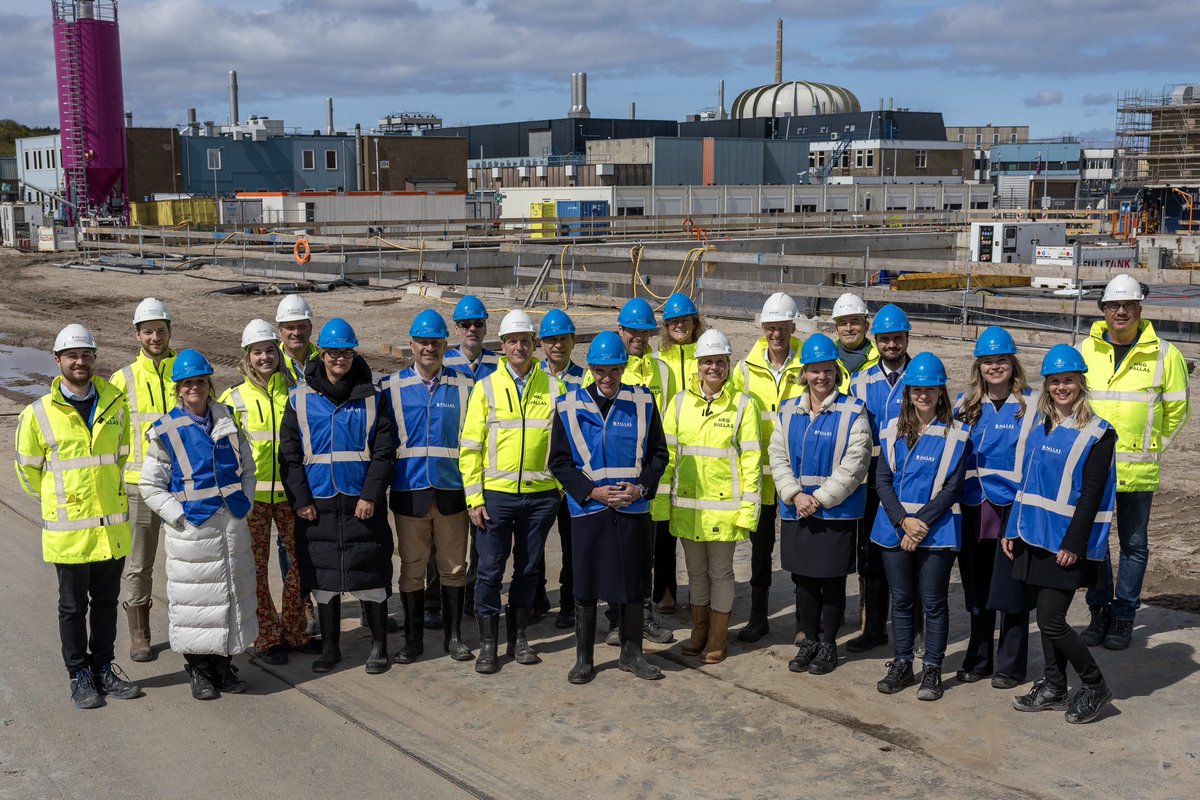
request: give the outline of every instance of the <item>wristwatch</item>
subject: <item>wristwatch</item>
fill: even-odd
[[[635,485],[638,489],[642,498],[646,497],[648,493],[647,487],[639,483]]]

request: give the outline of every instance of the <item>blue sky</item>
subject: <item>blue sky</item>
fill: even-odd
[[[784,77],[845,85],[869,108],[890,97],[898,107],[941,112],[948,124],[1028,124],[1034,137],[1071,133],[1099,141],[1112,136],[1116,97],[1127,90],[1160,90],[1169,83],[1200,82],[1200,20],[1195,0],[1160,0],[1134,9],[1126,0],[999,0],[955,3],[930,0],[590,0],[121,0],[120,5],[126,107],[142,125],[181,124],[187,107],[198,107],[201,120],[227,121],[227,70],[239,70],[241,116],[264,114],[305,129],[324,127],[324,97],[334,96],[337,127],[371,126],[386,113],[404,110],[434,111],[449,125],[564,116],[569,107],[569,74],[589,72],[589,105],[594,116],[626,117],[632,100],[640,117],[674,119],[715,106],[718,80],[725,79],[727,108],[741,89],[773,81],[776,17],[785,20]],[[29,123],[58,124],[48,3],[38,0],[0,0],[0,51],[7,56],[0,77],[0,115]]]

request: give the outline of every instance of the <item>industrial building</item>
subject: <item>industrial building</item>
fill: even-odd
[[[1182,84],[1165,87],[1161,92],[1128,92],[1118,99],[1116,126],[1118,157],[1116,181],[1124,197],[1131,197],[1131,204],[1144,213],[1146,233],[1196,233],[1197,223],[1194,207],[1200,196],[1200,84]]]
[[[1114,189],[1116,151],[1112,148],[1086,148],[1080,141],[1069,138],[1017,144],[996,145],[991,148],[989,176],[996,189],[997,205],[1002,208],[1023,209],[1044,209],[1107,208]]]

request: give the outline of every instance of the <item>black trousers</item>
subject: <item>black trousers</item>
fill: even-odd
[[[752,588],[769,589],[772,581],[773,565],[773,554],[776,542],[776,526],[777,504],[763,504],[760,511],[760,519],[757,527],[751,534],[751,575],[750,584]]]
[[[574,600],[574,586],[572,565],[573,561],[573,551],[571,533],[571,518],[565,495],[561,501],[556,515],[557,527],[562,556],[558,579],[560,591],[559,600],[561,609],[570,609]],[[547,571],[544,549],[538,565],[538,590],[535,600],[535,608],[547,609],[551,608],[547,592]]]
[[[652,566],[653,571],[652,592],[652,600],[656,603],[660,603],[668,592],[678,602],[677,563],[678,538],[671,534],[669,521],[654,522]]]
[[[117,609],[125,558],[79,564],[56,564],[59,593],[58,615],[60,638],[64,664],[69,674],[87,667],[98,668],[113,661],[118,613]]]
[[[1036,618],[1041,636],[1045,666],[1044,679],[1051,685],[1064,688],[1068,686],[1066,667],[1069,662],[1085,685],[1095,685],[1103,681],[1102,673],[1087,646],[1082,643],[1078,634],[1067,622],[1066,617],[1076,590],[1039,587],[1030,587],[1036,594]]]
[[[827,578],[813,578],[792,574],[792,580],[796,587],[796,609],[807,640],[827,642],[831,644],[835,642],[844,617],[846,605],[846,576]]]

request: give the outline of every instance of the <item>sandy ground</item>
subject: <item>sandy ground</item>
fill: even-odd
[[[52,571],[40,563],[36,504],[21,494],[11,470],[0,474],[0,557],[11,568],[0,573],[0,609],[18,624],[1,626],[0,798],[45,796],[194,797],[207,795],[195,764],[220,765],[227,794],[288,798],[366,792],[385,785],[405,796],[722,798],[842,796],[1025,798],[1174,798],[1194,795],[1200,780],[1197,661],[1200,579],[1191,517],[1199,503],[1184,477],[1197,467],[1197,425],[1189,427],[1166,460],[1166,483],[1153,517],[1151,570],[1145,595],[1158,599],[1139,616],[1133,648],[1126,652],[1094,651],[1117,696],[1112,710],[1094,726],[1066,726],[1060,714],[1020,715],[1008,706],[1012,693],[948,682],[944,701],[920,704],[911,689],[890,699],[874,691],[888,651],[847,658],[832,675],[821,678],[787,672],[794,626],[789,580],[777,570],[771,599],[772,633],[756,646],[731,645],[726,663],[700,669],[674,645],[647,645],[667,679],[645,684],[615,669],[616,649],[597,645],[598,677],[588,687],[570,687],[564,679],[575,655],[572,634],[541,622],[531,633],[546,663],[529,669],[504,660],[500,674],[486,679],[440,654],[440,636],[426,635],[426,659],[372,678],[361,669],[369,645],[352,601],[343,610],[345,664],[329,676],[314,677],[302,656],[279,668],[238,657],[252,694],[200,705],[188,698],[179,656],[166,651],[152,664],[124,664],[146,687],[146,698],[86,715],[69,708],[57,655]],[[219,385],[233,380],[241,328],[253,316],[272,318],[277,298],[206,295],[206,291],[243,280],[236,272],[208,267],[189,274],[136,275],[59,270],[42,258],[0,253],[0,271],[6,278],[0,346],[46,349],[64,323],[81,320],[101,341],[101,367],[121,368],[136,352],[129,319],[136,302],[150,294],[166,301],[176,314],[174,345],[198,347],[217,364]],[[363,300],[396,294],[368,288],[308,297],[321,319],[341,315],[355,323],[364,353],[379,372],[400,366],[383,348],[404,342],[408,323],[425,301],[365,306]],[[11,452],[15,414],[42,379],[0,372],[0,448]],[[935,349],[960,376],[970,364],[970,343],[918,336],[914,347]],[[952,587],[952,622],[946,669],[950,676],[960,663],[968,625]],[[738,549],[735,629],[748,614],[749,546]],[[155,583],[154,638],[162,651],[166,608],[161,562]],[[757,334],[748,324],[717,322],[743,353]],[[663,619],[682,639],[688,626],[685,612]],[[1037,632],[1031,639],[1030,677],[1040,674]],[[559,568],[556,535],[547,544],[551,575]],[[18,349],[7,358],[31,365],[38,355]],[[1072,622],[1086,622],[1081,597],[1072,610]],[[616,315],[593,311],[592,325]],[[118,656],[129,643],[120,625]],[[477,647],[473,625],[466,626],[468,644]]]

